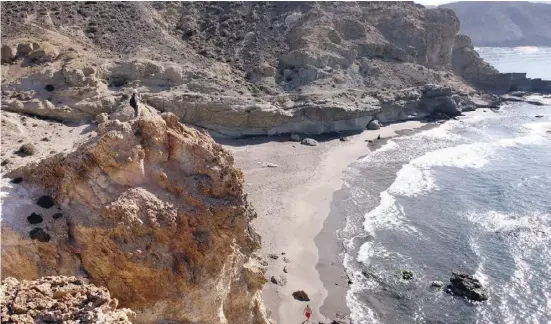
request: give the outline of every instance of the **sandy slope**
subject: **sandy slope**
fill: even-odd
[[[79,143],[86,139],[95,135],[95,124],[77,124],[71,125],[58,122],[40,119],[9,112],[1,111],[1,125],[0,130],[1,136],[1,158],[2,164],[1,173],[3,175],[12,170],[31,162],[37,161],[53,154],[61,152],[68,151]],[[35,153],[31,156],[22,157],[16,153],[22,145],[28,143],[34,144],[35,149]]]

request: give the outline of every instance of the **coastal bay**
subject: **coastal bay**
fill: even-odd
[[[264,256],[279,255],[276,260],[268,258],[267,277],[285,275],[288,283],[284,286],[269,283],[262,289],[266,304],[271,309],[274,320],[279,323],[299,323],[304,320],[303,311],[307,303],[314,310],[312,320],[317,321],[324,321],[335,316],[336,312],[347,313],[346,301],[344,297],[346,292],[346,278],[341,264],[336,261],[338,257],[334,252],[339,243],[334,232],[317,245],[314,239],[324,230],[324,223],[329,215],[334,193],[342,187],[343,183],[341,178],[348,165],[355,160],[370,153],[377,144],[376,138],[379,134],[382,140],[397,135],[400,131],[416,129],[428,125],[420,121],[408,121],[383,127],[379,130],[367,130],[359,134],[349,136],[347,141],[340,141],[338,137],[320,141],[318,146],[312,147],[295,142],[273,140],[269,141],[265,138],[226,140],[221,141],[228,150],[234,155],[236,164],[244,171],[246,181],[245,189],[259,216],[252,223],[254,228],[262,236],[262,247],[261,252]],[[311,302],[299,302],[293,298],[292,293],[298,290],[304,290],[310,298]],[[318,266],[328,270],[333,278],[327,278],[325,282],[321,280]],[[261,166],[267,162],[276,165],[271,167]],[[340,283],[340,288],[335,291],[334,287],[336,282]],[[283,272],[284,267],[288,268],[288,273]],[[328,290],[333,294],[328,299]],[[322,307],[326,299],[329,304]],[[344,225],[344,218],[339,222]],[[284,257],[290,262],[285,262]]]

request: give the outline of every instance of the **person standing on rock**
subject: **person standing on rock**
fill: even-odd
[[[312,313],[312,310],[309,305],[307,305],[304,311],[304,314],[306,317],[307,318],[303,323],[309,322],[310,317]]]
[[[139,107],[139,95],[136,89],[134,89],[130,100],[130,104],[131,106],[134,110],[135,114],[135,118],[138,118],[140,114]]]

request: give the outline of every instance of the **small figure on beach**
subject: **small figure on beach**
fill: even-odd
[[[137,91],[137,90],[134,89],[130,100],[130,105],[134,110],[135,114],[135,118],[138,118],[140,114],[139,113],[139,95]]]
[[[309,305],[307,305],[304,311],[304,315],[305,315],[307,319],[302,323],[306,323],[309,322],[310,317],[312,313],[312,310]]]

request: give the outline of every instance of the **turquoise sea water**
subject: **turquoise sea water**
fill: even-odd
[[[551,323],[551,98],[540,98],[546,106],[535,106],[518,103],[505,106],[498,111],[480,110],[430,130],[389,140],[381,149],[351,165],[345,177],[347,198],[335,204],[347,217],[346,227],[340,234],[346,247],[344,263],[353,282],[346,298],[355,323]],[[502,71],[528,72],[528,76],[551,79],[551,71],[541,66],[543,60],[539,48],[530,52],[538,55],[527,55],[526,50],[486,48],[479,50],[482,56]],[[482,303],[472,303],[429,286],[431,281],[438,280],[448,283],[452,271],[461,271],[473,274],[489,287],[490,299]],[[400,273],[404,268],[415,272],[414,280],[400,280]]]

